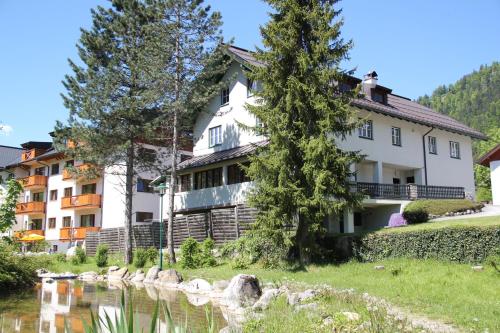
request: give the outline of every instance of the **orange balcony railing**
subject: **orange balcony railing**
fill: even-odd
[[[46,187],[47,185],[47,176],[39,175],[34,175],[18,179],[21,185],[25,188]]]
[[[67,197],[63,197],[61,200],[61,209],[67,209],[90,208],[100,208],[101,204],[101,195],[95,194],[84,194],[75,196]]]
[[[21,155],[21,160],[24,161],[30,160],[42,154],[45,150],[41,149],[33,148],[35,149],[25,150],[23,151]]]
[[[20,231],[14,232],[14,237],[17,238],[21,238],[25,236],[27,236],[32,234],[41,235],[39,236],[44,236],[44,230],[40,230],[34,229],[35,230],[30,230]]]
[[[35,214],[44,214],[45,212],[45,202],[38,202],[34,202],[18,203],[16,206],[16,214],[22,214],[26,215]]]
[[[63,180],[67,180],[72,178],[76,178],[77,177],[75,173],[67,169],[65,169],[63,170],[63,174],[62,176]],[[92,168],[92,165],[88,163],[86,163],[75,167],[78,171],[79,172],[84,172]],[[78,179],[85,178],[83,177],[78,177]]]
[[[100,228],[98,227],[75,227],[73,228],[69,227],[65,227],[60,229],[60,235],[59,239],[64,241],[67,240],[80,240],[85,239],[87,232],[96,232],[100,230]]]

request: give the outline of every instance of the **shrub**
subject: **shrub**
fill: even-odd
[[[492,192],[490,188],[480,187],[478,187],[476,193],[476,200],[479,202],[491,202],[492,200]]]
[[[475,210],[479,209],[483,207],[483,205],[472,201],[467,199],[440,199],[438,200],[417,200],[412,202],[405,207],[405,212],[416,211],[420,209],[426,211],[429,215],[433,215],[438,216],[443,215],[448,212],[461,212],[469,210]]]
[[[40,267],[38,263],[46,264],[45,260],[37,257],[29,257],[15,254],[14,247],[0,240],[0,292],[14,291],[28,288],[34,285],[37,279],[36,269]]]
[[[201,248],[199,243],[193,238],[189,237],[182,243],[180,248],[181,252],[181,267],[184,268],[191,268],[191,269],[199,267],[200,263]]]
[[[390,227],[397,227],[404,226],[408,224],[406,220],[401,213],[394,213],[392,215],[391,213],[390,219],[388,225]]]
[[[403,218],[406,220],[408,224],[413,224],[427,222],[429,218],[429,214],[428,213],[424,208],[418,207],[413,207],[415,208],[405,209],[403,213]]]
[[[103,267],[107,266],[108,260],[108,254],[109,248],[107,245],[103,244],[100,244],[97,246],[95,259],[97,267]]]
[[[203,267],[212,267],[216,265],[216,260],[213,254],[213,251],[215,247],[215,242],[210,238],[206,238],[201,244],[200,262],[199,265]]]
[[[75,265],[77,265],[85,263],[87,261],[87,257],[85,252],[82,247],[77,247],[75,251],[75,255],[71,257],[71,263]]]
[[[154,265],[157,263],[159,255],[159,250],[154,247],[150,247],[146,249],[146,252],[147,260]]]
[[[435,229],[412,231],[397,233],[372,233],[361,237],[354,241],[354,253],[361,261],[376,261],[391,257],[407,257],[419,259],[426,259],[428,258],[446,260],[457,262],[469,263],[482,262],[489,256],[494,254],[500,243],[500,227],[495,226],[491,227],[455,227]]]
[[[135,267],[139,268],[143,268],[147,262],[148,261],[147,250],[143,248],[137,248],[135,251],[135,256],[134,263]]]
[[[59,262],[63,262],[61,263],[67,262],[67,259],[66,254],[62,253],[59,253],[55,254],[56,261]]]

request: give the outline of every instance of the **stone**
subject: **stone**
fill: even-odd
[[[316,311],[318,308],[318,304],[316,303],[307,303],[309,304],[304,304],[296,305],[295,308],[296,311],[300,311],[304,310],[311,311]]]
[[[341,312],[342,316],[343,314],[347,320],[348,321],[359,321],[361,317],[360,316],[358,313],[353,312],[349,312],[345,311],[346,312]]]
[[[253,305],[253,309],[256,310],[266,310],[272,300],[276,298],[279,294],[280,293],[278,289],[268,289],[264,291],[263,291],[262,295],[257,302]]]
[[[378,265],[373,268],[376,270],[384,270],[385,268],[386,267],[382,265]]]
[[[254,275],[240,274],[232,278],[227,288],[224,290],[223,295],[222,302],[226,305],[231,308],[239,308],[252,306],[261,296],[262,294],[258,279]]]
[[[212,291],[212,287],[210,283],[206,280],[197,278],[186,283],[182,284],[182,288],[185,292],[192,293],[208,293]]]
[[[183,281],[181,274],[174,269],[166,269],[168,270],[160,271],[158,274],[158,280],[159,280],[163,283],[168,283],[177,284]]]
[[[49,271],[43,268],[38,269],[36,271],[37,275],[46,274],[46,273],[50,273]]]
[[[152,266],[148,271],[145,278],[143,282],[146,283],[154,283],[157,278],[158,278],[158,274],[160,271],[158,266]]]
[[[128,280],[132,280],[136,275],[136,272],[131,273],[128,277]]]
[[[485,268],[481,265],[478,265],[470,267],[472,268],[472,270],[477,272],[479,271],[483,271],[484,269]]]
[[[327,316],[329,317],[324,318],[323,322],[323,326],[332,326],[334,324],[334,320],[331,316]]]
[[[214,282],[212,286],[213,290],[217,292],[221,292],[225,289],[226,289],[229,284],[229,281],[225,280],[219,280]]]
[[[127,267],[123,267],[121,268],[113,271],[109,273],[108,274],[108,280],[110,281],[114,281],[121,280],[127,276],[128,272],[128,268]]]
[[[79,275],[78,278],[79,280],[88,281],[92,281],[96,280],[98,275],[96,272],[92,271],[87,271],[89,272],[84,272]]]
[[[121,268],[118,266],[110,266],[108,269],[108,274],[115,271],[119,270]]]
[[[50,284],[55,282],[56,281],[52,278],[43,278],[42,281],[43,282]]]
[[[306,290],[306,291],[298,293],[287,293],[287,298],[288,304],[294,306],[304,301],[309,300],[316,296],[318,292],[312,289],[310,289]]]
[[[134,277],[130,279],[130,281],[135,282],[140,282],[144,281],[145,277],[145,274],[142,272],[136,272],[135,274],[134,272]]]

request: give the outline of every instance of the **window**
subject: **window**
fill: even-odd
[[[221,144],[222,143],[221,126],[217,126],[209,129],[209,147],[213,147]]]
[[[257,81],[253,80],[249,78],[247,78],[247,97],[249,97],[253,95],[257,90]]]
[[[81,215],[80,220],[80,226],[83,227],[94,227],[95,225],[95,214],[90,214],[86,215]]]
[[[451,158],[460,159],[460,149],[459,144],[458,142],[450,141],[450,156]]]
[[[42,230],[42,219],[32,219],[28,229],[31,230]]]
[[[56,164],[52,164],[51,167],[51,175],[55,175],[59,174],[59,165],[57,162]]]
[[[217,168],[208,170],[195,173],[195,190],[206,188],[214,187],[222,185],[222,168]]]
[[[406,183],[409,184],[414,184],[415,182],[415,177],[413,176],[408,176],[410,177],[406,177]]]
[[[220,102],[221,106],[225,105],[229,103],[229,88],[224,88],[221,90],[221,94],[220,96],[221,100]]]
[[[179,178],[179,184],[178,188],[180,192],[189,191],[191,190],[191,175],[189,174],[184,174],[186,175],[181,175]]]
[[[96,192],[96,183],[91,183],[93,184],[88,184],[82,185],[82,194],[95,194]]]
[[[3,176],[1,174],[0,176],[0,184],[3,184],[4,182]]]
[[[154,189],[150,186],[151,180],[139,178],[137,180],[137,184],[136,186],[137,192],[153,193],[154,191]]]
[[[361,126],[361,127],[358,128],[358,133],[360,138],[373,139],[373,125],[372,120],[364,120]]]
[[[43,202],[44,200],[44,194],[43,192],[39,192],[37,193],[33,193],[33,201],[38,202]]]
[[[255,127],[256,131],[256,135],[264,135],[265,133],[265,126],[263,122],[262,122],[260,118],[256,117],[256,125]]]
[[[51,229],[57,228],[56,227],[56,218],[49,218],[48,221],[48,228]]]
[[[436,137],[430,136],[428,138],[428,149],[430,154],[437,154],[437,144]]]
[[[70,167],[74,166],[74,160],[69,160],[67,161],[66,161],[65,165],[66,167]]]
[[[58,191],[56,190],[51,190],[50,193],[50,200],[52,201],[56,201],[58,196]]]
[[[233,184],[239,183],[246,182],[250,181],[249,177],[246,174],[244,170],[240,164],[234,164],[228,166],[228,185]],[[249,163],[246,163],[242,166],[248,167]]]
[[[58,245],[52,245],[52,250],[54,253],[58,251]]]
[[[392,145],[399,146],[401,146],[401,129],[397,127],[392,127]]]
[[[64,189],[64,197],[71,197],[72,195],[72,187],[68,187]]]
[[[385,104],[385,94],[382,93],[378,91],[376,91],[372,89],[371,96],[371,97],[373,101]]]
[[[67,228],[71,227],[71,216],[64,216],[63,219],[63,227]]]
[[[136,222],[152,222],[153,218],[153,213],[151,212],[136,212]]]
[[[38,167],[40,168],[36,168],[34,171],[34,175],[42,175],[43,177],[44,173],[44,167]]]

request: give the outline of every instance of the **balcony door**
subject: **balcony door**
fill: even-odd
[[[29,230],[42,230],[42,223],[43,223],[42,219],[33,219],[32,218],[31,223],[29,226]]]
[[[33,201],[36,202],[43,202],[44,200],[44,192],[39,192],[37,193],[33,193]]]
[[[72,187],[68,187],[64,189],[64,197],[71,197],[72,195]]]
[[[88,184],[82,185],[82,194],[96,194],[96,183],[91,183],[93,184]]]
[[[81,215],[80,220],[80,226],[83,227],[94,227],[95,225],[95,214],[90,214],[86,215]]]

